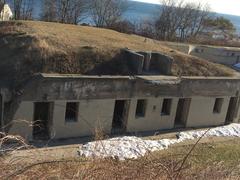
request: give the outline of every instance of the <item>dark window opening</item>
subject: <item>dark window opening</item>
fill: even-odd
[[[74,102],[70,102],[66,104],[65,120],[67,122],[77,122],[78,120],[78,103]]]
[[[221,113],[221,111],[224,99],[222,98],[216,98],[213,110],[213,113]]]
[[[195,49],[195,52],[198,53],[199,53],[199,49]]]
[[[162,105],[161,115],[170,115],[171,111],[171,109],[172,99],[164,99]]]
[[[137,102],[136,113],[136,117],[145,117],[146,105],[146,100],[138,100]]]
[[[235,53],[232,53],[231,56],[235,56]]]

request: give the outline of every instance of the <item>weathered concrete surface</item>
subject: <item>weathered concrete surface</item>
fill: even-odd
[[[152,71],[158,72],[160,74],[167,75],[171,75],[171,71],[173,60],[173,59],[168,56],[164,55],[160,53],[154,52],[153,54],[152,52],[151,63],[150,61],[150,66],[149,70]]]
[[[226,65],[232,65],[236,64],[240,62],[240,48],[231,48],[221,47],[203,46],[194,46],[190,52],[189,50],[189,54],[195,56],[206,59],[207,60],[216,63],[218,63]]]
[[[152,55],[152,53],[150,52],[136,52],[144,56],[144,62],[143,71],[149,71],[151,61]]]
[[[133,71],[133,74],[142,74],[144,65],[144,56],[140,54],[135,52],[128,49],[123,49],[122,52],[124,55],[124,56],[127,60],[127,62]]]
[[[53,102],[54,105],[52,115],[51,137],[56,138],[66,138],[92,135],[95,128],[101,128],[106,134],[111,132],[115,100],[130,100],[130,105],[127,120],[127,132],[151,131],[174,128],[178,99],[183,98],[191,98],[191,102],[186,122],[186,127],[197,127],[221,125],[225,123],[230,97],[239,97],[240,79],[236,78],[224,78],[188,77],[152,76],[123,77],[101,76],[88,76],[60,75],[38,74],[21,90],[22,94],[18,98],[19,104],[13,113],[13,120],[25,120],[30,123],[33,121],[34,107],[34,102]],[[65,111],[67,102],[79,102],[79,114],[78,121],[74,123],[65,123]],[[32,139],[32,127],[28,125],[24,126],[12,120],[12,125],[10,129],[10,133],[22,135],[28,139]],[[146,100],[146,113],[144,117],[136,118],[136,106],[138,98]],[[165,98],[172,98],[171,111],[169,116],[161,116],[162,103]],[[216,98],[224,98],[224,102],[222,108],[221,113],[215,115],[213,112],[214,103]],[[239,121],[239,109],[236,116],[235,122]]]
[[[123,49],[122,52],[124,59],[127,59],[127,61],[134,72],[134,74],[141,75],[146,74],[171,75],[171,71],[173,60],[172,58],[163,54],[156,52],[137,52],[127,49]]]
[[[144,117],[136,117],[135,115],[137,103],[137,98],[132,99],[129,111],[129,115],[127,125],[127,132],[151,131],[155,130],[159,130],[170,129],[174,128],[174,123],[177,105],[178,98],[166,97],[159,97],[157,98],[146,98],[146,112]],[[163,100],[165,98],[172,98],[172,102],[170,115],[161,115],[162,106]]]
[[[139,76],[133,77],[127,76],[123,77],[101,76],[88,76],[78,77],[43,75],[38,75],[22,90],[23,94],[20,98],[25,101],[41,101],[64,100],[96,99],[109,99],[122,98],[145,97],[168,96],[179,97],[204,96],[208,97],[227,96],[238,96],[240,88],[240,79],[236,78],[224,78],[219,77],[217,78],[195,77],[181,77],[181,78],[165,76]]]
[[[13,116],[13,119],[11,123],[11,127],[9,131],[9,134],[16,135],[20,135],[24,138],[28,140],[32,140],[32,125],[34,109],[34,102],[28,101],[23,101],[19,106],[19,107]]]
[[[228,97],[221,97],[224,98],[222,106],[221,111],[220,113],[213,113],[213,109],[215,101],[215,98],[203,97],[195,97],[193,98],[192,98],[186,125],[188,127],[208,127],[209,125],[213,126],[224,125],[229,103],[230,98]]]
[[[65,110],[67,101],[55,101],[55,105],[53,115],[53,125],[52,130],[51,137],[57,139],[61,138],[65,138],[85,136],[94,135],[96,129],[100,130],[99,129],[103,131],[104,133],[109,134],[111,133],[113,115],[115,100],[113,99],[105,99],[101,100],[83,100],[79,101],[79,108],[78,121],[76,122],[65,122]]]

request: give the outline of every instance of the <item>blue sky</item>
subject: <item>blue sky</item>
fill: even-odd
[[[200,0],[188,0],[186,1],[193,2],[197,2],[206,3],[210,5],[212,11],[220,13],[236,15],[240,16],[240,0]],[[158,4],[160,3],[160,0],[133,0],[136,1],[151,3]]]

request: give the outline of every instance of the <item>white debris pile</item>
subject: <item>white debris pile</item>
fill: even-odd
[[[167,149],[170,145],[182,142],[186,140],[191,140],[197,138],[199,138],[205,134],[204,138],[205,137],[217,136],[218,137],[240,137],[240,124],[231,124],[231,125],[220,127],[214,128],[210,130],[206,133],[206,131],[198,131],[182,132],[177,134],[178,139],[173,139],[151,140],[144,140],[140,138],[128,136],[116,138],[100,141],[90,142],[84,145],[80,146],[79,153],[81,156],[88,157],[110,157],[119,158],[120,160],[129,159],[135,159],[144,156],[147,152],[151,152],[160,150]]]
[[[240,137],[240,124],[230,124],[230,125],[214,128],[211,129],[207,132],[203,130],[204,131],[198,131],[182,132],[178,134],[179,138],[184,140],[187,139],[189,140],[199,138],[204,135],[204,137],[210,137],[214,136],[219,137]]]

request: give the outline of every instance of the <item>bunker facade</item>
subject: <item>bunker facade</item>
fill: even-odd
[[[202,46],[198,45],[200,46],[189,46],[189,54],[206,59],[212,62],[226,65],[231,66],[235,64],[240,63],[240,48],[222,47],[206,46]]]
[[[99,128],[105,133],[109,134],[134,133],[138,132],[167,130],[177,128],[205,127],[222,125],[233,122],[239,122],[239,99],[240,79],[236,78],[214,77],[187,77],[159,76],[89,76],[46,74],[37,74],[15,95],[12,102],[4,102],[7,98],[7,93],[2,94],[1,101],[2,126],[4,130],[12,134],[19,134],[29,140],[50,139],[56,139],[87,136],[93,135],[95,130]]]

